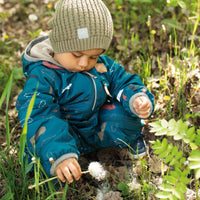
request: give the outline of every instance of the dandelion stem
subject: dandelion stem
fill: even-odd
[[[83,171],[82,174],[86,174],[90,172],[88,171]]]
[[[58,176],[57,176],[50,178],[46,180],[39,183],[38,186],[39,186],[45,183],[53,180],[58,178]],[[32,185],[31,184],[28,188],[28,189],[32,189],[36,187],[36,184]]]
[[[45,183],[53,180],[56,179],[61,180],[57,177],[59,176],[55,176],[55,177],[50,178],[39,183],[38,186],[39,186]],[[28,189],[32,189],[36,187],[37,186],[35,183],[34,185],[30,185],[28,188]],[[86,174],[90,172],[88,171],[83,171],[82,174]]]

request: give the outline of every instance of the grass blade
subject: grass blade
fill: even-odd
[[[13,80],[13,74],[11,73],[10,77],[2,94],[0,100],[0,110],[2,105],[4,101],[4,99],[6,98],[6,94],[8,98],[8,93],[10,97],[10,93]]]
[[[13,73],[11,73],[10,77],[2,94],[0,101],[0,110],[1,108],[1,107],[6,97],[6,136],[7,146],[9,150],[10,148],[10,132],[9,123],[8,110],[10,95],[12,86],[13,78]]]
[[[23,156],[25,147],[27,132],[27,128],[28,120],[31,114],[35,100],[36,96],[37,90],[36,90],[33,95],[30,102],[28,107],[26,116],[24,125],[21,136],[20,137],[20,144],[19,157],[19,161],[22,167],[23,167]]]

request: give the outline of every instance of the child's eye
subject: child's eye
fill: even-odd
[[[90,57],[90,59],[96,60],[98,57]]]
[[[76,58],[80,58],[82,56],[74,53],[73,53],[71,54]]]

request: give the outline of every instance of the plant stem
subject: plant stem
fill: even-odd
[[[58,176],[56,176],[51,178],[50,178],[39,183],[38,182],[38,186],[39,186],[47,182],[51,181],[55,179],[59,179]],[[35,183],[34,185],[30,185],[28,188],[28,189],[32,189],[36,187],[37,186]],[[89,173],[89,171],[88,171],[84,171],[80,173],[85,174]]]

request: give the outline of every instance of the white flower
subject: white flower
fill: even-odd
[[[97,193],[96,200],[103,200],[104,198],[104,193],[99,189],[97,189]]]
[[[141,185],[138,183],[136,178],[134,178],[131,180],[133,181],[128,184],[130,191],[136,190],[140,189]]]
[[[31,14],[28,16],[29,20],[33,22],[37,20],[38,18],[35,14]]]
[[[103,169],[102,165],[98,162],[91,162],[88,167],[88,170],[91,175],[92,176],[98,180],[99,180],[99,181],[104,179],[106,175],[106,171]]]

